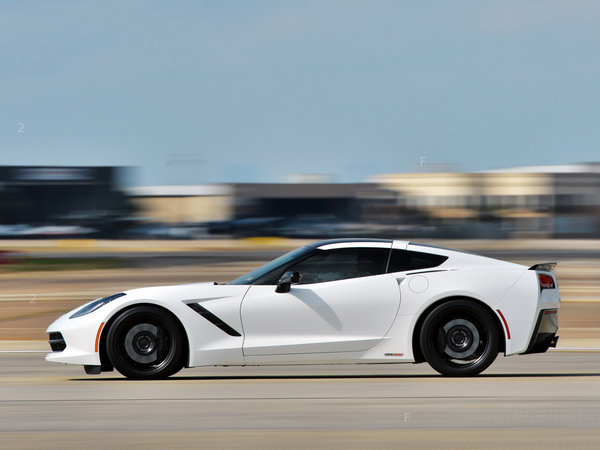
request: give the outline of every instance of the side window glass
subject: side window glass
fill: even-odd
[[[388,268],[388,272],[390,273],[430,268],[439,266],[448,259],[446,256],[437,255],[419,252],[393,249],[391,254]]]
[[[347,248],[324,251],[320,251],[286,270],[295,271],[301,273],[301,279],[300,284],[309,284],[383,274],[385,271],[390,250],[383,248]]]

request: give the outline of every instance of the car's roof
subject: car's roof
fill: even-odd
[[[361,246],[361,244],[367,244],[371,243],[388,245],[392,245],[396,248],[406,248],[408,244],[412,247],[422,247],[422,251],[433,251],[433,253],[438,253],[438,251],[442,251],[441,253],[449,252],[458,253],[462,253],[470,255],[478,256],[473,253],[430,244],[410,241],[404,241],[392,239],[370,238],[337,238],[318,241],[308,244],[307,247],[316,248],[321,248],[326,246],[330,249],[338,244],[343,244],[344,247],[350,247],[350,244],[357,244],[357,246]]]
[[[395,248],[405,249],[409,246],[416,250],[420,249],[421,251],[430,252],[437,254],[446,254],[447,252],[460,253],[464,253],[470,255],[477,256],[472,253],[429,244],[409,241],[405,241],[390,239],[364,238],[338,238],[319,241],[308,244],[306,247],[323,249],[325,247],[328,249],[339,247],[351,247],[355,245],[358,247],[368,247],[372,246],[383,247],[392,246]]]
[[[337,239],[330,239],[319,241],[309,244],[309,246],[314,247],[318,247],[324,245],[334,244],[341,243],[351,243],[370,242],[391,243],[394,241],[391,239],[386,239],[364,238],[339,238]]]
[[[350,244],[357,243],[355,244],[366,243],[378,243],[391,245],[394,241],[390,239],[383,239],[361,238],[341,238],[339,239],[334,239],[324,240],[308,244],[309,247],[317,248],[338,244]]]

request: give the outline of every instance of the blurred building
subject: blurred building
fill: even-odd
[[[428,224],[436,226],[443,234],[459,237],[553,236],[557,237],[600,236],[600,163],[571,165],[523,167],[476,173],[416,173],[373,176],[373,180],[381,187],[397,192],[397,204],[427,213]]]
[[[298,237],[358,236],[387,236],[401,238],[439,238],[570,237],[600,237],[600,163],[571,165],[523,167],[475,173],[441,172],[404,173],[373,176],[370,183],[325,183],[321,179],[303,178],[303,182],[270,184],[264,183],[182,186],[152,186],[117,189],[124,169],[115,167],[68,167],[8,166],[0,167],[0,224],[58,224],[84,226],[105,237],[170,236],[184,238],[205,236],[208,232],[236,236],[274,235]]]
[[[288,218],[302,218],[315,217],[328,218],[349,221],[359,221],[365,219],[366,210],[375,202],[390,200],[390,193],[384,191],[374,184],[362,183],[349,184],[331,183],[286,183],[270,184],[252,183],[250,184],[234,184],[232,188],[234,209],[233,214],[234,218],[240,218],[252,216],[266,216]]]
[[[64,167],[42,166],[0,166],[0,223],[10,224],[21,223],[31,224],[56,223],[68,221],[69,217],[87,217],[101,215],[108,211],[121,206],[117,191],[117,181],[121,168],[113,167]]]
[[[600,235],[600,164],[524,167],[476,173],[438,172],[406,173],[374,176],[371,183],[348,184],[313,182],[266,184],[258,183],[222,185],[139,187],[126,190],[144,218],[171,224],[210,222],[209,232],[237,236],[272,235],[301,237],[330,236],[370,236],[383,235],[404,238],[420,237],[491,238],[520,237],[595,237]]]
[[[232,205],[232,188],[227,185],[198,185],[196,186],[152,186],[127,188],[125,191],[137,207],[139,215],[150,220],[165,223],[192,223],[227,220],[232,217],[233,212]]]
[[[259,234],[307,238],[350,235],[355,236],[366,236],[378,233],[380,226],[378,222],[380,209],[385,205],[394,205],[395,195],[371,183],[356,183],[352,184],[311,182],[295,182],[291,183],[263,184],[259,183],[239,184],[232,185],[233,203],[233,219],[223,231],[239,235]]]

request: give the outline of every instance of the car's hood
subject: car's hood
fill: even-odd
[[[128,302],[134,300],[138,301],[143,300],[152,300],[169,302],[172,301],[180,301],[195,300],[199,301],[208,300],[214,300],[220,298],[226,298],[234,296],[243,295],[250,286],[244,285],[220,285],[213,282],[203,282],[201,283],[196,283],[176,285],[145,287],[123,291],[127,295],[122,298]]]

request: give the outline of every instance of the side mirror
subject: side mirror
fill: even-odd
[[[285,293],[290,291],[291,285],[299,282],[301,277],[299,272],[287,271],[289,272],[285,272],[279,280],[275,291],[278,293]]]

